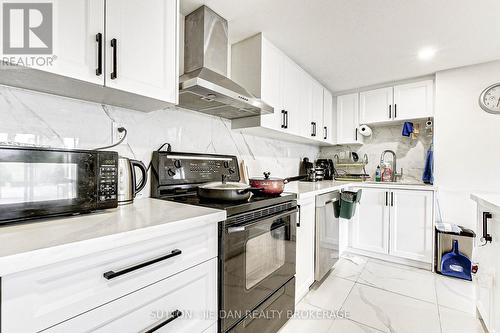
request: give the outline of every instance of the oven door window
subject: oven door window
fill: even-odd
[[[266,225],[255,227],[252,231],[252,237],[247,241],[245,250],[246,256],[246,289],[250,289],[258,284],[267,277],[285,265],[286,261],[286,249],[289,236],[289,223],[279,219],[270,226]]]

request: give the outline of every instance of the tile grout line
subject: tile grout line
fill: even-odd
[[[434,278],[434,289],[436,297],[436,302],[437,312],[440,328],[441,333],[444,333],[443,330],[441,317],[440,310],[439,302],[437,292],[437,287],[436,282],[437,284],[437,280],[438,279]]]
[[[346,320],[362,325],[370,328],[378,332],[383,333],[387,333],[384,331],[380,330],[376,328],[361,322],[351,319],[346,319]]]
[[[356,282],[356,283],[366,287],[370,287],[379,290],[394,294],[400,296],[423,302],[428,304],[437,305],[437,299],[435,303],[430,301],[421,299],[411,296],[407,295],[397,292],[386,289],[383,288],[378,286],[365,283],[361,282]]]

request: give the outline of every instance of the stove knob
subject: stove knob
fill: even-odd
[[[229,166],[229,162],[228,161],[224,161],[223,164],[224,168],[228,168]]]
[[[173,170],[169,168],[167,171],[167,174],[171,177],[175,176],[176,172]]]
[[[180,167],[181,169],[181,161],[179,160],[175,160],[174,163],[175,168],[179,169]]]

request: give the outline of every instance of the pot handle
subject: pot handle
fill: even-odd
[[[238,194],[240,195],[243,194],[250,192],[254,193],[255,192],[260,192],[264,190],[261,188],[250,187],[242,190],[238,190],[237,193]]]
[[[132,171],[132,175],[133,195],[134,199],[135,197],[145,186],[147,182],[147,169],[145,166],[143,162],[136,160],[130,160],[130,163]],[[139,168],[141,172],[142,176],[140,184],[136,184],[136,181],[135,168]]]

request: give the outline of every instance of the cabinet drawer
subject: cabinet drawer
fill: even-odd
[[[130,333],[143,332],[157,328],[156,332],[196,333],[204,331],[216,322],[217,306],[217,260],[213,259],[142,289],[131,294],[46,330],[47,333],[110,332]],[[177,311],[178,316],[172,315]]]
[[[35,332],[49,327],[144,287],[217,256],[217,224],[200,224],[190,227],[177,228],[171,232],[164,232],[148,240],[114,248],[110,250],[79,257],[75,259],[23,272],[2,277],[2,332]],[[108,274],[108,279],[103,276],[107,271],[119,274]]]

